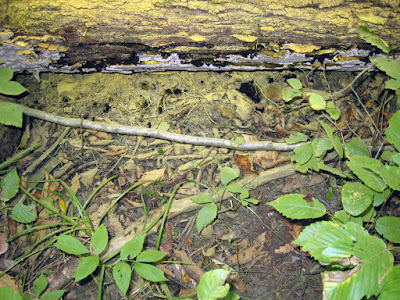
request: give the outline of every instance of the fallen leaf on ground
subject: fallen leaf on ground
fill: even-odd
[[[239,251],[239,253],[233,254],[228,260],[228,264],[231,265],[242,265],[247,263],[253,260],[258,254],[262,249],[264,245],[262,244],[263,245],[252,246],[245,249]]]
[[[6,252],[7,252],[9,244],[6,242],[7,238],[3,233],[0,233],[0,255]]]
[[[286,244],[282,246],[281,246],[277,249],[276,249],[273,251],[277,254],[285,254],[290,252],[294,249],[293,248],[290,244]]]
[[[81,177],[80,180],[86,187],[90,187],[93,184],[94,178],[98,171],[98,168],[96,167],[94,168],[89,170],[85,172],[81,173]]]

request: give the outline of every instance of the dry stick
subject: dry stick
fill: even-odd
[[[106,132],[140,136],[145,136],[181,143],[197,145],[212,146],[245,151],[264,150],[290,151],[302,144],[296,144],[290,145],[283,143],[276,143],[268,141],[247,143],[242,145],[235,145],[229,140],[214,138],[209,138],[192,136],[166,132],[154,129],[140,127],[126,126],[118,124],[109,124],[102,122],[94,122],[77,118],[68,118],[59,116],[23,106],[24,105],[14,104],[21,109],[24,114],[40,119],[61,125],[66,126],[89,129]]]

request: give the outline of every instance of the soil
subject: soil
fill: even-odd
[[[301,132],[312,138],[324,136],[317,120],[325,118],[324,113],[312,110],[306,101],[299,99],[286,103],[282,99],[289,78],[298,78],[306,88],[333,93],[348,86],[357,74],[333,72],[305,72],[293,70],[280,72],[192,72],[142,73],[129,75],[113,74],[41,74],[41,83],[30,76],[18,75],[17,80],[29,89],[29,93],[17,99],[4,97],[0,99],[18,103],[62,116],[151,128],[156,128],[184,134],[229,139],[243,137],[248,140],[283,142],[291,134]],[[24,130],[30,133],[26,147],[41,142],[40,146],[16,164],[24,180],[42,180],[46,178],[44,170],[56,178],[60,178],[73,188],[82,204],[102,181],[114,175],[119,176],[107,184],[88,205],[87,212],[94,222],[118,195],[145,176],[155,177],[163,186],[152,185],[138,189],[143,193],[128,193],[103,220],[111,237],[117,236],[147,212],[155,209],[166,202],[176,184],[183,183],[175,198],[181,199],[206,191],[204,187],[185,180],[194,179],[213,190],[221,186],[219,170],[226,165],[242,171],[241,177],[252,176],[267,169],[290,163],[290,154],[265,151],[243,153],[230,150],[180,144],[143,137],[110,134],[104,135],[86,130],[70,129],[57,145],[33,171],[23,174],[60,136],[66,128],[35,119],[26,119]],[[322,299],[322,286],[320,272],[324,269],[307,254],[289,246],[301,229],[309,223],[286,219],[267,204],[284,194],[293,193],[311,194],[325,203],[332,213],[340,208],[338,192],[341,182],[324,173],[297,174],[269,182],[250,191],[251,196],[259,201],[258,205],[243,206],[232,197],[224,201],[217,219],[199,234],[195,223],[196,211],[185,212],[168,219],[168,229],[162,238],[169,252],[168,260],[182,260],[178,258],[183,252],[188,260],[196,264],[197,269],[191,270],[180,264],[167,264],[170,291],[175,296],[187,295],[196,284],[200,273],[217,268],[230,266],[238,276],[230,279],[233,290],[245,299]],[[66,289],[65,299],[97,299],[98,286],[90,277],[76,284],[67,278],[65,268],[72,259],[51,246],[41,254],[26,260],[10,273],[20,285],[24,275],[26,292],[32,296],[32,283],[44,269],[53,275],[51,285]],[[356,134],[365,140],[372,136],[372,125],[354,94],[347,94],[335,102],[344,115],[336,124],[345,140]],[[361,77],[354,87],[362,102],[369,110],[374,121],[382,115],[381,104],[386,100],[382,85],[384,78],[380,73],[371,73]],[[162,287],[156,284],[148,285],[135,276],[136,287],[132,283],[128,299],[157,299],[154,295],[162,293]],[[40,237],[33,235],[15,239],[1,261],[14,260]],[[103,289],[103,299],[124,299],[113,282],[111,271],[107,269]],[[2,214],[2,231],[12,234],[26,228]],[[0,163],[13,155],[21,139],[15,139],[5,154],[0,157]],[[57,218],[43,210],[38,213],[40,222],[44,223]],[[154,249],[158,236],[152,234],[147,237],[146,249]],[[376,122],[384,129],[384,119]],[[168,247],[168,231],[173,241]],[[4,151],[5,135],[0,140]],[[59,197],[54,203],[60,207],[61,203]],[[395,109],[391,101],[386,108]],[[251,163],[246,169],[242,161]]]

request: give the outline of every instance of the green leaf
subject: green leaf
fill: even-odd
[[[89,253],[88,249],[77,239],[76,238],[69,235],[59,235],[57,242],[53,245],[55,246],[59,249],[67,253],[75,255],[80,255],[84,254]]]
[[[315,93],[311,93],[309,97],[309,103],[310,107],[314,110],[324,110],[326,107],[326,102],[324,98],[320,95]]]
[[[391,194],[391,190],[390,188],[386,188],[383,192],[378,192],[374,191],[374,193],[373,200],[374,198],[373,205],[375,207],[380,206],[390,195]]]
[[[392,216],[386,216],[378,219],[376,222],[375,228],[379,234],[380,234],[385,238],[391,242],[396,243],[400,243],[400,218]]]
[[[313,148],[311,144],[304,144],[297,147],[293,150],[295,154],[291,159],[291,160],[296,162],[300,164],[303,164],[309,161],[313,155]]]
[[[18,193],[20,181],[16,168],[15,168],[8,172],[0,183],[0,188],[1,190],[0,195],[0,200],[7,202],[11,199]]]
[[[303,164],[296,164],[295,166],[295,170],[302,173],[306,173],[310,169],[319,172],[318,161],[313,155],[310,160]],[[292,161],[294,160],[292,156]]]
[[[145,234],[142,234],[137,236],[128,242],[121,248],[121,252],[120,254],[121,260],[127,260],[128,258],[133,259],[143,250],[143,246],[145,238]]]
[[[230,287],[229,283],[224,283],[229,275],[229,271],[221,269],[216,270],[212,270],[205,273],[201,278],[199,284],[197,288],[197,294],[198,300],[212,300],[219,299],[223,298],[228,295]]]
[[[56,300],[61,299],[66,290],[56,290],[49,292],[44,295],[39,299],[41,300]]]
[[[247,198],[245,199],[248,203],[249,202],[255,205],[259,204],[259,200],[252,198]]]
[[[343,223],[353,222],[358,224],[361,225],[363,224],[363,219],[362,221],[361,217],[356,217],[351,215],[344,210],[340,210],[335,212],[335,217],[337,218]]]
[[[391,47],[384,41],[371,31],[365,26],[360,26],[360,38],[364,39],[367,43],[369,43],[374,46],[378,47],[380,49],[385,53],[389,53],[391,51]]]
[[[75,283],[85,278],[94,272],[98,266],[100,261],[99,262],[99,257],[95,256],[87,256],[89,257],[85,257],[80,261],[74,274],[75,279]]]
[[[378,192],[382,192],[387,186],[383,179],[384,175],[383,166],[378,160],[371,158],[363,156],[357,155],[353,155],[348,162],[346,162],[351,171],[370,188]]]
[[[22,203],[17,203],[14,207],[12,211],[11,218],[16,221],[22,223],[27,224],[32,222],[36,220],[37,216],[36,205],[33,203],[29,205],[25,205]]]
[[[218,211],[218,209],[215,203],[211,203],[206,205],[198,212],[198,215],[196,220],[196,224],[199,234],[203,228],[208,225],[216,218]]]
[[[363,213],[372,204],[373,198],[373,191],[368,188],[362,184],[358,182],[349,182],[344,184],[341,193],[342,202],[344,210],[353,216],[357,216]]]
[[[211,203],[213,202],[213,198],[208,194],[206,193],[202,193],[204,194],[201,194],[194,196],[191,197],[191,200],[196,203],[200,204]]]
[[[21,94],[25,92],[26,90],[20,83],[13,81],[0,81],[0,93],[5,95],[16,96]]]
[[[231,139],[231,143],[233,146],[237,146],[245,144],[245,139],[242,137],[235,137],[237,138],[233,138]]]
[[[302,92],[296,89],[289,89],[284,92],[283,99],[286,102],[288,102],[296,98],[301,98],[302,96]]]
[[[385,57],[379,57],[372,59],[372,61],[376,67],[385,72],[391,78],[399,80],[400,78],[400,65],[396,60],[392,60]]]
[[[14,75],[14,70],[8,68],[2,67],[0,67],[0,85],[2,81],[8,81],[12,79]]]
[[[305,200],[306,196],[299,194],[287,194],[280,197],[274,201],[267,204],[272,206],[286,217],[294,219],[308,219],[317,218],[321,217],[326,214],[326,209],[324,205],[317,199],[313,197],[312,200],[314,202],[309,202]]]
[[[4,287],[0,287],[0,299],[15,300],[23,300],[23,298],[16,292],[9,287],[7,286],[2,286]]]
[[[369,157],[370,155],[370,153],[364,142],[359,138],[357,137],[353,138],[352,138],[350,142],[348,142],[345,146],[345,154],[347,158],[351,157],[353,155],[357,155]]]
[[[288,84],[294,89],[300,90],[303,87],[301,81],[295,78],[291,78],[287,80]]]
[[[238,171],[232,168],[228,167],[224,167],[221,169],[220,176],[222,184],[226,186],[228,183],[235,179],[239,177],[239,175]]]
[[[308,136],[302,133],[299,133],[299,132],[295,135],[290,135],[289,138],[286,138],[285,141],[288,144],[296,144],[302,142],[306,142],[308,140]]]
[[[385,182],[390,188],[395,190],[400,191],[400,167],[385,165],[383,169],[383,177]]]
[[[381,293],[378,299],[379,300],[397,300],[400,294],[400,265],[396,265],[389,270],[386,275],[383,279],[382,284],[382,288]]]
[[[375,210],[371,205],[366,211],[362,213],[359,217],[361,217],[362,221],[365,222],[372,222],[374,221],[377,214]]]
[[[138,275],[146,280],[153,282],[158,282],[167,281],[169,280],[165,277],[163,272],[158,268],[150,264],[143,263],[139,262],[134,262],[134,268]]]
[[[343,178],[348,178],[352,179],[353,177],[350,173],[346,172],[340,170],[329,166],[324,164],[322,160],[321,162],[318,162],[318,168],[321,170],[332,173],[333,174],[339,176]]]
[[[385,84],[385,88],[387,89],[396,90],[400,89],[400,79],[392,79],[388,80]]]
[[[47,287],[48,285],[48,281],[46,277],[45,277],[43,273],[38,277],[38,279],[37,277],[33,283],[33,290],[35,294],[36,297],[39,297]]]
[[[91,239],[91,246],[95,254],[99,255],[100,253],[104,251],[107,245],[108,241],[108,234],[107,229],[103,223],[101,226],[97,228],[93,235]]]
[[[15,105],[13,103],[5,102],[0,102],[0,123],[4,124],[5,125],[10,125],[14,126],[19,127],[21,128],[23,123],[23,114],[20,108],[19,108]]]
[[[164,258],[166,254],[164,252],[156,250],[147,250],[149,251],[144,251],[139,254],[136,258],[136,261],[143,262],[157,262]]]
[[[400,165],[400,153],[394,153],[391,157],[392,161],[395,162],[399,167]]]
[[[400,152],[400,110],[398,110],[392,117],[389,122],[389,128],[385,130],[386,137],[389,142],[394,145],[398,152]]]
[[[120,289],[124,296],[125,296],[128,290],[131,278],[132,271],[130,266],[127,263],[119,261],[113,268],[113,277],[119,289]]]
[[[237,184],[233,183],[226,185],[226,190],[232,193],[241,193],[243,191],[242,187]]]
[[[340,139],[336,136],[333,135],[333,132],[329,125],[323,122],[324,121],[319,121],[319,122],[327,134],[328,138],[331,142],[335,150],[338,154],[341,159],[343,158],[343,148]]]
[[[333,101],[328,101],[326,105],[326,111],[330,116],[333,120],[337,121],[340,117],[341,111],[334,105]]]

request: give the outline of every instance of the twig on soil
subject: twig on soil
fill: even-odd
[[[258,142],[252,142],[241,145],[235,145],[229,140],[214,138],[209,138],[192,136],[167,132],[149,128],[126,126],[118,124],[109,124],[102,122],[94,122],[77,118],[68,118],[59,116],[34,109],[18,104],[14,104],[21,109],[24,114],[40,119],[61,125],[66,126],[89,129],[106,132],[140,136],[145,136],[181,143],[197,145],[210,146],[246,151],[264,150],[290,151],[302,144],[296,144],[290,145],[283,143],[276,143],[268,141]]]

